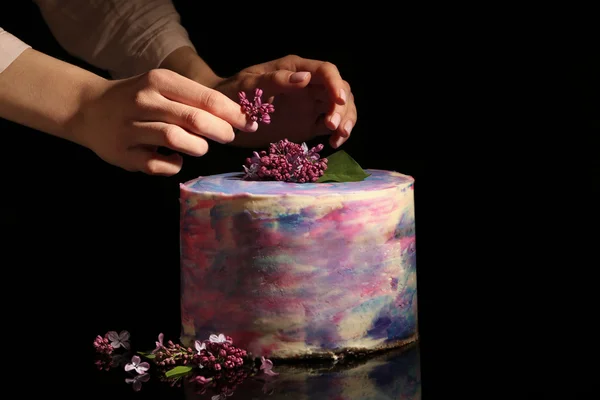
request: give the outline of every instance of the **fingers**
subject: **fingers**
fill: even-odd
[[[357,112],[353,94],[347,82],[343,82],[348,88],[348,93],[345,104],[341,105],[328,99],[328,89],[323,84],[310,84],[307,89],[315,100],[315,109],[317,113],[325,115],[319,120],[324,126],[318,130],[317,135],[322,135],[331,134],[335,136],[332,139],[332,146],[337,148],[347,140],[357,120]]]
[[[345,105],[351,92],[348,83],[343,80],[337,68],[334,64],[327,62],[323,62],[314,74],[316,83],[321,83],[326,87],[333,102],[340,105]]]
[[[224,120],[207,111],[169,100],[165,100],[161,106],[157,113],[161,120],[169,124],[176,125],[187,131],[219,143],[229,143],[234,140],[235,136],[232,126]]]
[[[244,79],[243,86],[247,90],[251,90],[255,88],[259,88],[263,90],[263,99],[268,99],[274,96],[294,90],[303,88],[307,86],[311,80],[311,73],[306,71],[301,71],[297,72],[288,70],[277,70],[275,71],[268,72],[261,74],[247,74]]]
[[[353,94],[350,92],[347,103],[344,105],[335,104],[335,103],[329,105],[328,110],[322,114],[317,123],[320,127],[316,129],[316,135],[325,135],[330,134],[331,136],[329,140],[330,144],[333,148],[338,148],[349,138],[357,120],[357,112],[354,100]]]
[[[208,151],[209,145],[207,141],[203,138],[187,131],[177,125],[158,122],[141,122],[134,124],[134,129],[132,133],[134,141],[141,144],[154,146],[165,147],[175,151],[198,157],[205,155]]]
[[[304,58],[293,55],[291,55],[281,59],[278,64],[284,68],[289,70],[300,71],[307,71],[311,73],[311,83],[322,84],[326,87],[328,93],[331,100],[338,104],[343,105],[348,101],[350,91],[347,83],[343,80],[337,67],[333,63]]]
[[[333,104],[326,118],[326,124],[330,129],[338,132],[342,137],[348,138],[356,122],[357,116],[356,106],[355,106],[352,93],[350,93],[350,101],[345,105]]]
[[[177,174],[181,169],[183,164],[183,160],[182,156],[176,153],[169,155],[158,154],[154,149],[152,149],[141,147],[136,147],[129,150],[129,159],[131,167],[127,170],[143,172],[150,175],[171,176]]]
[[[217,91],[204,86],[192,80],[182,76],[172,71],[157,69],[150,72],[142,76],[144,85],[149,85],[160,94],[175,103],[180,103],[201,111],[193,111],[189,108],[182,114],[187,118],[191,118],[193,123],[200,123],[200,118],[204,118],[207,114],[211,114],[227,122],[235,128],[248,132],[255,132],[258,128],[258,124],[254,121],[249,121],[245,113],[242,112],[240,105],[221,93]],[[186,126],[187,129],[192,127]]]

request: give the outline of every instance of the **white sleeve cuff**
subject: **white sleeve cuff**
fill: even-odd
[[[0,28],[0,73],[2,73],[14,60],[20,56],[23,51],[31,47],[13,35],[4,30],[5,29]]]

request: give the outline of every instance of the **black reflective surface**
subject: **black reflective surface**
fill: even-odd
[[[296,400],[305,399],[318,400],[322,399],[335,400],[421,400],[420,355],[418,342],[405,347],[365,358],[357,358],[324,363],[282,364],[276,363],[273,369],[280,374],[272,377],[260,372],[239,380],[232,379],[230,384],[221,385],[217,388],[189,382],[189,378],[178,380],[174,386],[162,380],[158,373],[150,374],[150,380],[143,382],[139,391],[135,391],[131,381],[125,381],[133,376],[123,370],[123,364],[109,370],[96,370],[93,379],[94,387],[88,397],[101,398],[162,399],[209,400],[236,399],[281,399]]]

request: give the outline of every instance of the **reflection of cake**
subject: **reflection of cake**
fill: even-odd
[[[419,348],[414,344],[401,349],[395,349],[385,353],[351,362],[344,360],[334,363],[314,365],[315,363],[285,365],[279,364],[275,368],[279,374],[273,378],[260,373],[247,378],[237,385],[226,385],[233,392],[232,399],[241,394],[246,399],[294,400],[421,400],[421,381]],[[198,400],[211,399],[221,391],[212,387],[207,389],[204,395],[196,394],[204,387],[194,384],[184,383],[186,399]]]
[[[236,173],[201,177],[181,185],[181,201],[182,343],[188,343],[195,338],[203,339],[214,333],[223,333],[234,338],[237,344],[256,355],[276,358],[321,357],[351,351],[368,351],[397,346],[415,340],[417,335],[417,315],[413,178],[399,173],[379,170],[365,170],[372,175],[362,181],[338,183],[291,183],[271,181],[245,181]]]

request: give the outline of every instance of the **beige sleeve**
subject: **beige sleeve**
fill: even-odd
[[[34,0],[41,12],[53,35],[66,51],[90,64],[107,71],[115,78],[124,78],[140,74],[158,67],[169,54],[180,47],[188,46],[195,49],[189,38],[187,31],[180,25],[180,17],[171,0]]]
[[[1,28],[0,29],[0,73],[2,73],[23,51],[31,47],[13,35]]]

